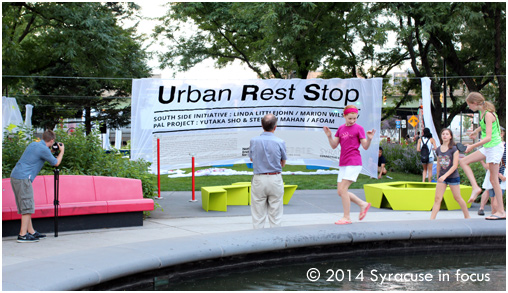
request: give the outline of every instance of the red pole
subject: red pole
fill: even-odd
[[[196,201],[195,198],[195,158],[193,155],[192,160],[192,201]]]
[[[158,186],[158,198],[160,198],[161,189],[160,186],[160,140],[161,139],[157,138],[157,168]]]

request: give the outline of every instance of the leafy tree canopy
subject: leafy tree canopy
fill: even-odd
[[[379,9],[384,9],[386,17],[390,19],[388,25],[396,32],[398,41],[409,54],[411,62],[411,68],[415,77],[430,77],[433,97],[432,111],[435,124],[439,131],[442,127],[447,127],[455,115],[465,110],[467,106],[463,97],[454,96],[454,90],[459,89],[466,91],[481,91],[488,100],[494,101],[501,121],[505,125],[506,91],[505,79],[506,63],[506,30],[505,3],[473,3],[469,2],[447,3],[440,2],[422,3],[396,2],[398,3],[380,3],[376,5]],[[449,117],[445,126],[442,120],[443,106],[440,101],[440,94],[444,92],[445,79],[446,75],[446,94],[452,100],[452,105],[447,105]],[[411,99],[408,95],[409,91],[419,87],[419,83],[409,82],[399,91],[406,94],[399,100],[399,104]],[[444,69],[444,62],[446,62],[446,73]]]
[[[374,46],[384,44],[387,40],[384,28],[375,20],[379,12],[371,8],[371,4],[338,2],[300,3],[287,2],[255,3],[251,2],[239,3],[177,3],[172,5],[166,16],[162,18],[163,24],[157,27],[155,35],[163,40],[171,40],[176,44],[160,55],[161,66],[178,68],[185,71],[207,58],[213,58],[219,68],[239,59],[262,78],[286,78],[290,77],[307,78],[308,72],[323,67],[326,75],[330,77],[356,77],[358,66],[375,57],[389,59],[393,53],[387,53],[383,56],[374,50]],[[195,26],[194,34],[189,36],[181,33],[184,29],[189,31],[189,22]],[[355,54],[355,45],[363,48],[360,53]],[[391,58],[392,62],[401,62],[400,56]]]
[[[128,124],[130,119],[130,104],[121,99],[104,98],[104,96],[123,97],[129,96],[132,78],[148,77],[149,71],[146,61],[148,57],[141,45],[141,38],[136,35],[136,27],[123,28],[120,22],[125,18],[134,17],[138,6],[132,3],[67,2],[63,3],[45,2],[30,3],[24,2],[2,2],[3,14],[2,28],[3,76],[43,76],[47,78],[3,77],[3,91],[7,95],[16,97],[21,104],[30,103],[34,105],[33,125],[52,129],[61,117],[81,117],[85,111],[87,133],[91,130],[92,112],[98,113],[95,119],[107,124],[111,127],[118,127]]]

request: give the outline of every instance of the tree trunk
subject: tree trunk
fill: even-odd
[[[92,129],[91,112],[91,108],[90,106],[86,106],[85,109],[85,125],[86,135],[88,135],[90,134]]]
[[[499,89],[499,95],[498,100],[496,104],[497,113],[501,124],[506,126],[506,111],[505,113],[506,105],[506,79],[504,75],[507,69],[503,65],[502,46],[501,17],[501,13],[500,9],[496,9],[495,14],[495,52],[495,62],[494,71],[498,81]]]

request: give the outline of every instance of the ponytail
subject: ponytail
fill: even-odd
[[[495,113],[496,111],[494,104],[488,101],[485,101],[483,106],[484,110],[490,112]]]

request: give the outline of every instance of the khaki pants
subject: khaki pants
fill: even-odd
[[[276,227],[281,226],[283,211],[283,202],[284,188],[281,174],[275,175],[254,175],[251,184],[251,210],[254,229],[264,228],[267,216],[271,227]]]

